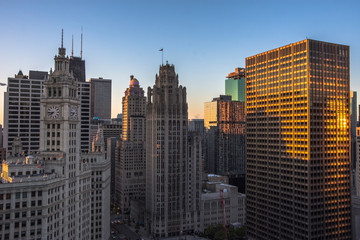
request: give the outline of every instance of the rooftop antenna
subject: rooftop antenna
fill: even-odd
[[[71,55],[73,58],[73,54],[74,42],[74,38],[72,34],[72,48]]]
[[[81,26],[81,46],[80,57],[82,60],[82,53],[83,39],[83,30]]]
[[[63,48],[63,28],[62,30],[61,43],[61,48]]]

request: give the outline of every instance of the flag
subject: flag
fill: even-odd
[[[163,48],[159,50],[159,51],[163,51]]]

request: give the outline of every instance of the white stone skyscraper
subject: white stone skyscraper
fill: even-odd
[[[153,88],[148,87],[147,104],[146,127],[146,216],[146,223],[149,227],[151,234],[155,237],[160,237],[175,236],[192,232],[199,227],[200,215],[198,205],[200,200],[197,194],[194,194],[194,188],[199,190],[201,150],[195,155],[188,156],[189,151],[188,126],[188,107],[186,97],[186,88],[179,85],[178,76],[175,72],[174,66],[167,63],[166,65],[161,65],[159,75],[156,75],[156,81]],[[197,146],[200,146],[200,142],[196,140]]]
[[[119,171],[121,179],[119,185],[120,193],[118,201],[122,212],[125,213],[130,210],[130,200],[145,201],[145,162],[146,158],[145,139],[145,130],[146,98],[144,95],[144,90],[139,86],[139,81],[131,76],[130,85],[126,90],[123,98],[122,139],[122,144],[120,162],[120,167]]]
[[[40,105],[40,150],[37,154],[25,156],[22,147],[21,138],[15,138],[12,145],[12,153],[2,165],[0,196],[0,239],[64,239],[74,240],[101,239],[108,239],[110,235],[110,163],[105,157],[105,153],[101,144],[102,134],[95,139],[93,151],[82,155],[80,151],[80,101],[77,81],[69,70],[69,58],[65,56],[65,49],[62,44],[55,59],[55,69],[44,79],[43,86],[44,90],[41,96]],[[5,216],[1,213],[5,209]]]

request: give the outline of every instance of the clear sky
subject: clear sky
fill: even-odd
[[[53,65],[53,58],[61,41],[61,29],[64,28],[64,44],[67,49],[67,54],[71,55],[71,39],[74,34],[74,47],[75,55],[80,55],[80,35],[82,27],[84,36],[83,49],[83,57],[86,61],[86,78],[99,77],[112,79],[112,117],[121,112],[121,101],[130,80],[129,76],[134,75],[147,93],[147,87],[153,85],[161,62],[161,54],[158,50],[164,47],[164,59],[175,65],[175,69],[179,76],[180,84],[187,87],[190,118],[203,118],[203,103],[225,92],[225,85],[224,81],[227,74],[233,71],[235,67],[245,67],[244,59],[249,56],[308,38],[349,45],[351,53],[351,89],[360,90],[360,1],[305,1],[279,1],[239,0],[235,1],[221,0],[202,0],[180,1],[175,0],[153,1],[130,0],[126,1],[35,1],[0,0],[0,82],[7,82],[7,77],[12,77],[21,69],[25,75],[30,70],[48,71]],[[3,93],[7,87],[0,87],[0,122],[3,122]]]

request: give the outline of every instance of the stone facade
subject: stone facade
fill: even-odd
[[[122,142],[120,165],[120,181],[119,185],[120,193],[119,205],[122,212],[126,213],[130,211],[130,204],[131,200],[145,201],[145,162],[146,158],[145,147],[145,128],[146,98],[143,89],[139,86],[139,81],[131,76],[130,85],[126,90],[123,99],[123,110],[122,127],[123,125]]]
[[[178,236],[196,230],[200,221],[200,215],[196,200],[197,195],[193,196],[192,190],[197,189],[198,181],[200,181],[200,174],[199,170],[196,166],[201,164],[201,154],[188,156],[189,151],[188,128],[188,109],[186,97],[186,88],[179,85],[178,78],[173,65],[168,64],[160,66],[159,75],[156,75],[156,81],[153,88],[148,88],[147,101],[146,128],[146,224],[153,236],[158,237]],[[190,173],[193,178],[189,181]],[[200,142],[197,146],[201,146]]]
[[[0,239],[108,239],[110,235],[110,162],[105,159],[105,153],[97,141],[94,145],[93,152],[86,155],[80,155],[80,101],[78,93],[78,84],[69,70],[69,58],[65,56],[65,49],[62,45],[55,59],[55,69],[43,82],[44,90],[40,102],[40,151],[33,156],[24,157],[21,143],[13,145],[13,156],[8,158],[2,169],[2,182],[0,190]]]

